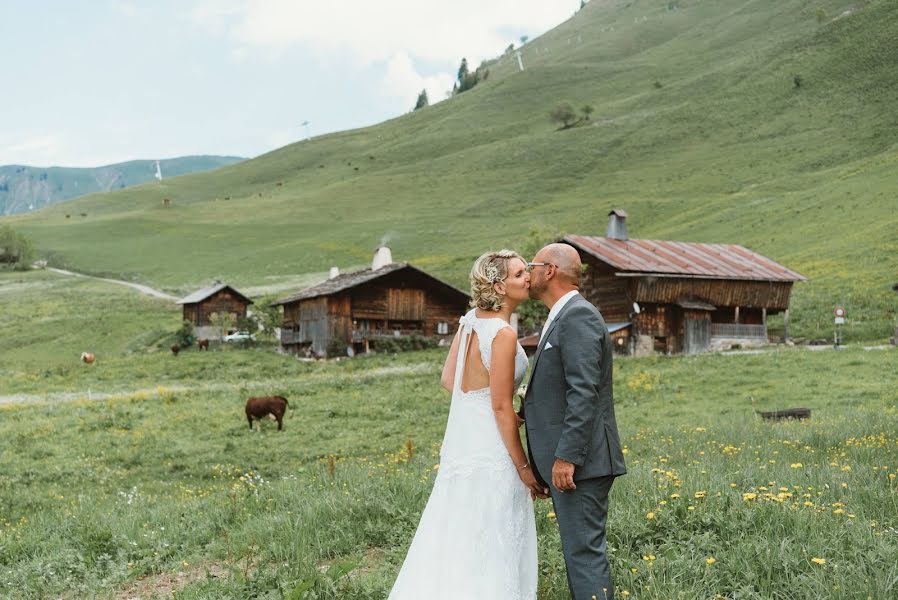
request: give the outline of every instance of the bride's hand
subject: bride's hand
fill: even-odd
[[[520,478],[529,491],[532,499],[539,498],[546,498],[550,495],[548,489],[543,487],[537,480],[533,472],[533,469],[528,464],[517,470]]]

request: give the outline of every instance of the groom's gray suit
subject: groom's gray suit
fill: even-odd
[[[577,293],[566,303],[542,336],[535,356],[523,406],[530,459],[538,479],[548,482],[559,527],[571,593],[574,600],[613,599],[614,592],[606,550],[605,525],[608,507],[608,494],[615,477],[627,473],[614,413],[612,382],[612,342],[601,313],[588,301]],[[551,485],[552,466],[557,457],[576,465],[574,476],[576,489],[562,492]]]

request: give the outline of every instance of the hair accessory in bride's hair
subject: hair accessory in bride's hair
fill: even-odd
[[[488,264],[485,269],[485,273],[487,278],[490,283],[496,283],[501,281],[501,277],[497,266],[493,264]]]

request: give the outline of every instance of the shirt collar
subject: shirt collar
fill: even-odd
[[[578,294],[578,290],[571,290],[564,295],[554,304],[549,313],[546,322],[547,324],[553,321],[565,306],[567,302],[571,300],[574,296]]]

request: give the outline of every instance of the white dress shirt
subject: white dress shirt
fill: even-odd
[[[579,293],[578,290],[571,290],[560,298],[558,300],[552,307],[549,313],[546,321],[542,329],[540,339],[538,345],[542,342],[542,339],[550,325],[561,311],[568,301],[570,301],[573,297]]]

